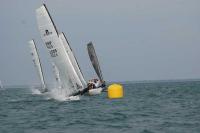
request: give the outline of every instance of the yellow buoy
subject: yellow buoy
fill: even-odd
[[[108,98],[112,99],[115,98],[122,98],[123,96],[123,86],[119,84],[113,84],[109,86],[108,89]]]

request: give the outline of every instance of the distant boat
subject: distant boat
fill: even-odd
[[[65,89],[65,93],[66,97],[70,97],[71,96],[75,93],[83,89],[84,89],[84,85],[82,83],[81,79],[80,79],[78,74],[76,71],[75,67],[74,67],[69,55],[68,54],[66,50],[63,42],[59,37],[59,35],[54,23],[45,5],[43,4],[41,7],[36,10],[36,15],[38,26],[40,33],[42,39],[45,44],[51,58],[54,63],[59,71],[60,80],[61,80],[63,88]]]
[[[3,89],[4,88],[0,79],[0,89]]]
[[[29,43],[30,50],[32,58],[33,64],[34,62],[34,67],[35,67],[39,78],[41,83],[41,88],[38,89],[42,92],[42,93],[47,91],[47,88],[45,82],[43,73],[41,64],[40,59],[38,54],[36,45],[35,44],[34,40],[31,40],[27,43]]]

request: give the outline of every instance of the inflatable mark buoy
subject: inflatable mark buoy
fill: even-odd
[[[123,98],[123,86],[119,84],[113,84],[109,86],[108,89],[108,98],[113,99],[119,98]]]

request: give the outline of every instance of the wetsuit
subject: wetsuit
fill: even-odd
[[[95,87],[96,86],[92,83],[90,84],[88,84],[87,88],[82,89],[84,90],[79,90],[79,91],[71,95],[72,96],[82,95],[89,91],[90,89],[94,89]],[[105,82],[100,86],[98,86],[104,88],[106,86],[105,83]]]
[[[87,92],[89,91],[89,87],[85,88],[83,90],[79,90],[79,91],[71,95],[72,96],[82,95]]]

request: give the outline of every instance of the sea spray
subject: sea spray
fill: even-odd
[[[30,87],[31,93],[34,95],[41,95],[42,94],[39,89],[34,87]]]
[[[70,97],[66,95],[66,90],[59,88],[53,88],[48,92],[44,93],[44,96],[48,99],[54,99],[60,101],[71,101],[72,99],[72,101],[76,100],[80,100],[79,96],[70,96]]]

